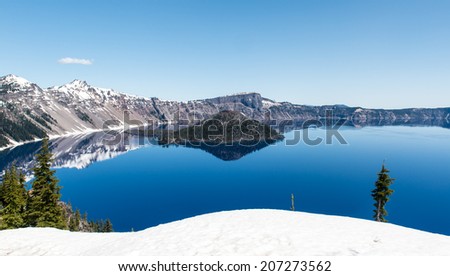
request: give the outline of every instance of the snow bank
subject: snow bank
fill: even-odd
[[[0,255],[450,255],[450,237],[416,230],[389,224],[345,217],[276,210],[262,210],[258,209],[221,212],[203,215],[150,228],[143,231],[130,233],[75,233],[47,228],[31,228],[0,231]]]

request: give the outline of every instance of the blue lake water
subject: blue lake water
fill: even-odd
[[[83,169],[65,168],[56,169],[62,187],[62,199],[71,202],[73,206],[88,214],[91,219],[110,218],[116,231],[140,230],[152,226],[197,215],[218,211],[251,208],[262,208],[289,209],[291,192],[295,195],[296,210],[317,213],[372,219],[373,201],[370,195],[383,161],[396,180],[392,187],[394,192],[386,207],[389,214],[387,219],[394,224],[450,235],[450,130],[436,127],[368,127],[360,129],[350,128],[341,129],[341,133],[349,144],[343,145],[336,142],[330,145],[322,144],[313,147],[300,142],[294,146],[285,146],[285,140],[245,155],[236,160],[225,161],[203,150],[178,146],[165,147],[149,144],[100,162],[88,162],[89,166]],[[312,137],[324,137],[325,131],[321,129],[309,130]],[[294,132],[285,134],[287,141],[293,137]]]

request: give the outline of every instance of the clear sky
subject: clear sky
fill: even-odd
[[[63,84],[77,78],[96,86],[112,88],[119,91],[138,95],[180,100],[198,99],[242,92],[258,92],[270,99],[305,104],[345,104],[353,106],[393,108],[450,106],[450,1],[430,0],[307,0],[285,1],[208,0],[112,1],[79,0],[75,1],[42,0],[38,1],[0,0],[1,45],[0,50],[0,75],[11,73],[21,76],[44,87]]]

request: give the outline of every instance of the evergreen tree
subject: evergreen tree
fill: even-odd
[[[295,211],[295,204],[294,206],[295,202],[294,194],[292,192],[291,197],[291,206],[290,210],[293,211]]]
[[[2,182],[0,182],[0,212],[3,208],[4,203],[3,198],[3,192],[4,186],[3,184],[5,180],[6,176],[6,170],[4,174],[2,177]]]
[[[385,206],[388,201],[390,196],[394,191],[388,188],[395,180],[389,176],[389,170],[385,168],[384,162],[381,170],[378,174],[378,178],[375,184],[375,188],[372,192],[372,196],[375,201],[374,208],[375,206],[374,214],[373,218],[377,221],[382,222],[388,222],[385,218],[387,215],[387,211],[385,210]]]
[[[72,231],[80,231],[80,227],[81,217],[79,209],[77,209],[74,215],[72,210],[72,215],[70,216],[69,223],[69,230]]]
[[[51,170],[52,158],[52,154],[49,149],[48,140],[47,138],[43,140],[40,152],[36,156],[36,164],[33,170],[35,179],[32,184],[31,194],[28,206],[27,219],[30,226],[45,227],[53,227],[63,229],[67,228],[66,222],[64,218],[63,210],[59,203],[61,195],[60,192],[61,187],[58,184],[58,180],[55,176],[55,171]]]
[[[13,164],[9,170],[6,170],[1,187],[2,200],[2,204],[3,208],[1,209],[0,213],[2,217],[2,221],[0,227],[4,229],[10,229],[22,227],[26,226],[24,215],[25,210],[27,201],[27,193],[25,187],[25,176],[21,172],[17,172],[15,165]]]
[[[111,219],[107,219],[104,225],[103,233],[104,232],[113,232],[114,230],[113,231],[113,226],[110,220]]]
[[[79,209],[77,209],[75,213],[75,217],[76,231],[79,231],[80,229],[81,215]]]
[[[70,215],[69,222],[68,226],[69,230],[70,231],[77,231],[76,228],[75,219],[73,215],[71,217]]]
[[[9,177],[8,172],[9,174],[8,170],[5,170],[4,175],[2,177],[2,182],[0,184],[0,210],[3,209],[4,203],[4,191],[5,187],[4,183],[6,182]]]
[[[105,223],[103,219],[101,219],[97,221],[97,232],[104,232],[105,226],[104,228]]]
[[[89,225],[91,233],[92,232],[98,232],[97,224],[93,221],[89,221]]]

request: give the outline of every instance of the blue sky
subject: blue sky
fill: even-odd
[[[216,1],[212,0],[110,1],[40,1],[0,0],[2,36],[0,50],[0,75],[11,73],[22,76],[44,87],[63,84],[77,78],[96,86],[113,88],[119,91],[139,95],[181,100],[208,98],[233,93],[255,91],[270,99],[306,104],[345,104],[353,106],[396,108],[450,106],[450,1],[383,0],[347,1],[326,0],[268,1]],[[67,57],[86,60],[91,65],[63,64],[57,61]]]

